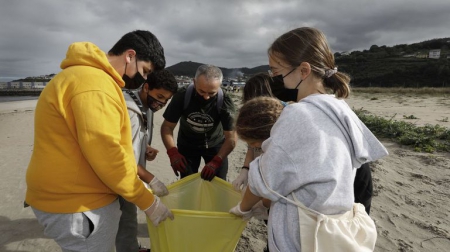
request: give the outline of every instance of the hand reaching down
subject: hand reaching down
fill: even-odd
[[[170,148],[172,149],[167,150],[167,153],[170,159],[170,162],[173,170],[176,176],[179,176],[179,173],[185,173],[186,171],[187,162],[184,156],[179,153],[177,148],[175,147]]]
[[[216,176],[217,170],[221,167],[222,163],[222,158],[216,155],[213,159],[204,166],[202,171],[201,174],[201,178],[206,180],[210,181]]]
[[[148,209],[144,210],[144,211],[149,218],[153,224],[154,226],[158,226],[159,224],[160,223],[168,218],[172,219],[173,221],[174,217],[171,211],[161,202],[160,203],[160,199],[158,196],[154,196],[155,198],[153,203]]]
[[[240,206],[241,202],[239,202],[236,206],[231,209],[230,209],[229,213],[242,217],[243,220],[249,220],[253,215],[251,210],[245,212],[241,211]]]
[[[164,196],[169,194],[169,192],[166,186],[160,181],[155,177],[150,181],[150,182],[148,185],[155,195],[160,196],[158,197]]]
[[[238,191],[245,188],[247,184],[248,180],[248,174],[249,170],[247,169],[241,169],[241,170],[238,176],[235,180],[232,181],[233,188]]]

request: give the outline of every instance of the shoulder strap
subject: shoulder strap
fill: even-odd
[[[190,84],[187,88],[186,90],[184,102],[183,110],[186,110],[188,106],[189,105],[193,90],[194,86],[194,84]]]
[[[219,114],[223,104],[223,98],[224,100],[223,93],[221,86],[218,91],[217,104],[217,110]]]
[[[144,127],[146,131],[148,129],[147,120],[147,110],[146,112],[141,102],[131,90],[127,89],[125,91],[127,92],[134,101],[138,107],[141,111],[142,115],[141,114],[141,118],[143,121]]]
[[[192,93],[194,88],[194,84],[191,84],[187,87],[185,95],[184,102],[183,110],[186,110],[190,102],[191,96],[192,98]],[[219,114],[223,104],[224,95],[223,94],[222,88],[219,88],[218,92],[217,103],[217,110]]]

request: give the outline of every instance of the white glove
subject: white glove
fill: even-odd
[[[241,201],[237,204],[237,205],[229,210],[229,213],[242,217],[243,220],[249,220],[252,216],[252,210],[245,212],[241,211],[240,207]]]
[[[149,186],[151,190],[152,190],[155,195],[160,196],[158,197],[164,196],[169,194],[169,192],[167,188],[162,182],[157,179],[157,177],[155,177],[150,181]]]
[[[249,170],[247,169],[241,169],[240,173],[236,179],[232,182],[232,184],[235,190],[237,191],[241,190],[241,187],[245,188],[246,184],[247,186],[248,178],[248,174]]]
[[[164,204],[160,202],[160,198],[158,196],[154,196],[155,198],[153,203],[148,209],[144,210],[145,214],[147,215],[152,222],[154,226],[158,226],[159,223],[167,219],[168,216],[173,221],[174,217],[172,213]]]
[[[263,220],[267,220],[269,215],[268,210],[270,209],[263,205],[263,201],[261,200],[255,204],[252,208],[251,210],[252,212],[252,216],[257,219]]]

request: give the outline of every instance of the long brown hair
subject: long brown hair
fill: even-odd
[[[245,85],[243,89],[243,103],[244,103],[256,97],[265,96],[270,97],[274,97],[271,90],[270,83],[270,79],[271,77],[267,74],[269,73],[257,73],[247,80]]]
[[[271,129],[280,115],[284,107],[278,99],[264,96],[260,96],[252,99],[243,104],[239,111],[236,121],[236,131],[239,137],[245,141],[250,140],[254,140],[263,141],[269,138]]]
[[[302,27],[290,31],[277,38],[268,49],[269,56],[273,54],[295,67],[299,66],[302,62],[307,62],[310,64],[312,73],[317,77],[323,79],[324,87],[332,90],[335,95],[339,98],[346,98],[350,93],[350,85],[349,87],[350,77],[346,74],[338,71],[334,73],[333,71],[336,67],[333,53],[330,49],[325,35],[317,29],[309,27]]]

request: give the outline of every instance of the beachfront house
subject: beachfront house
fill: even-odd
[[[44,89],[48,82],[3,82],[1,83],[0,84],[0,89]]]
[[[440,57],[441,49],[433,49],[435,50],[430,50],[429,53],[429,58],[434,59],[439,59]]]

